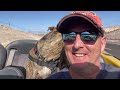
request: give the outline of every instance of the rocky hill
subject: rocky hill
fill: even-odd
[[[35,34],[21,31],[19,30],[15,30],[9,27],[4,25],[0,25],[0,43],[4,46],[5,46],[11,42],[17,40],[26,39],[39,40],[43,35],[42,34],[40,35]],[[104,28],[106,33],[107,38],[110,40],[120,40],[120,36],[119,38],[120,34],[120,26],[110,26],[112,27],[108,27]]]
[[[106,33],[109,32],[114,31],[120,29],[120,26],[111,26],[103,28],[105,29]]]
[[[120,26],[113,26],[105,28],[104,28],[106,32],[106,36],[108,40],[116,40],[120,41]]]
[[[9,43],[16,40],[27,39],[38,40],[44,35],[37,35],[32,33],[24,32],[19,30],[15,30],[9,27],[4,25],[0,25],[0,43],[4,46],[5,46]]]

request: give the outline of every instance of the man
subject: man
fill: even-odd
[[[61,71],[50,76],[48,79],[107,79],[112,78],[110,79],[120,78],[120,69],[118,68],[116,68],[110,65],[105,64],[103,58],[102,59],[101,54],[104,50],[106,45],[106,39],[103,28],[102,27],[102,23],[99,17],[94,12],[88,11],[76,11],[68,15],[61,19],[57,26],[57,29],[62,35],[64,43],[64,47],[67,60],[69,64],[69,67],[67,67],[61,70]]]

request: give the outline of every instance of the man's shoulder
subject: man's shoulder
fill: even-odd
[[[108,64],[102,63],[102,69],[103,69],[109,72],[120,72],[120,68],[114,66],[110,64]]]
[[[120,79],[120,68],[114,67],[116,66],[105,64],[106,63],[102,64],[102,68],[103,67],[101,71],[101,74],[99,74],[101,78],[106,79]]]
[[[71,79],[69,72],[67,68],[65,68],[63,69],[58,72],[53,74],[49,77],[46,79]]]

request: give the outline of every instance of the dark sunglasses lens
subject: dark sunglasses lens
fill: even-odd
[[[63,34],[63,39],[65,43],[73,43],[71,42],[75,41],[76,37],[76,34],[74,33],[71,33],[67,34]]]
[[[97,39],[97,37],[98,35],[94,33],[86,32],[82,32],[80,36],[81,36],[82,41],[84,41],[86,43],[95,43]]]

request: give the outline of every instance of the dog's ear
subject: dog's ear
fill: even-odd
[[[57,31],[56,27],[52,26],[53,27],[48,27],[48,30],[53,31]]]
[[[58,67],[60,70],[64,68],[68,68],[69,67],[69,63],[66,56],[64,48],[63,48],[60,55],[60,61],[58,65]]]

